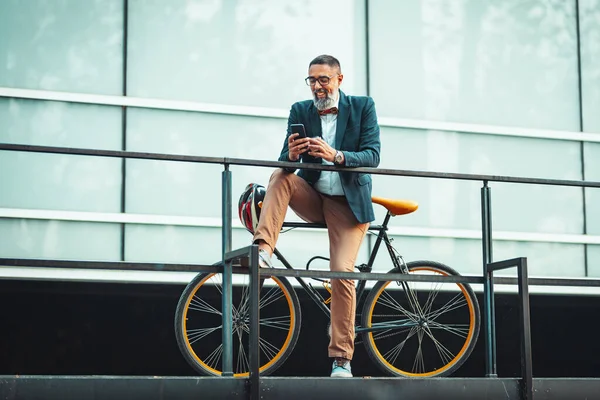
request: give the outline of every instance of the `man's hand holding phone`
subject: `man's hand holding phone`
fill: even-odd
[[[309,147],[309,143],[310,139],[306,137],[306,135],[303,124],[291,124],[291,133],[288,139],[288,151],[289,149],[288,157],[290,161],[298,161],[301,155],[307,151]]]

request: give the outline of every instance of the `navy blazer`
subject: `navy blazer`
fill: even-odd
[[[343,151],[345,159],[344,167],[378,167],[380,160],[380,132],[373,99],[365,96],[347,96],[340,90],[340,98],[338,104],[337,124],[334,149]],[[350,207],[359,222],[363,223],[372,222],[375,218],[371,199],[372,187],[371,174],[349,172],[340,172],[341,184]],[[320,117],[312,99],[292,104],[289,117],[287,133],[280,156],[279,161],[289,161],[288,156],[289,151],[287,139],[291,132],[291,124],[304,124],[307,137],[322,137],[322,130]],[[319,178],[321,171],[300,169],[298,175],[306,180],[309,184],[314,185]],[[302,163],[322,163],[322,159],[303,154],[300,159]],[[295,172],[294,168],[288,171]]]

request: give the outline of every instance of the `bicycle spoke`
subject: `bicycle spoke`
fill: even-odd
[[[219,274],[214,274],[214,275],[209,278],[209,279],[222,297],[223,293],[222,286],[222,279],[217,278],[222,276]],[[236,305],[232,304],[232,315],[234,315],[235,316],[237,311],[235,306]],[[221,312],[218,313],[221,314]]]
[[[277,294],[278,287],[274,287],[268,291],[265,295],[261,297],[259,304],[259,308],[261,309],[281,298],[284,297],[284,293],[280,291]]]
[[[421,373],[421,372],[425,371],[425,367],[422,349],[423,331],[423,329],[418,329],[417,335],[418,343],[418,348],[417,353],[415,359],[413,363],[413,371]]]
[[[402,282],[402,285],[407,298],[410,304],[416,315],[420,316],[423,315],[423,312],[419,302],[416,290],[413,290],[408,282]]]
[[[430,315],[424,316],[429,320],[434,320],[443,314],[454,310],[467,304],[467,300],[466,299],[461,292],[456,295],[451,299],[444,305]]]
[[[243,343],[241,331],[238,335],[239,344],[238,351],[238,355],[236,365],[236,371],[240,372],[249,370],[249,362],[248,358],[246,354],[245,348]]]
[[[223,348],[222,344],[219,344],[219,346],[209,354],[206,358],[204,362],[209,366],[216,369],[217,367],[218,360],[220,359],[222,354]]]
[[[392,297],[388,292],[384,290],[381,294],[379,298],[378,304],[382,305],[397,311],[401,312],[411,319],[411,320],[416,321],[417,315],[407,310]]]
[[[240,299],[238,311],[236,315],[239,317],[247,315],[249,310],[250,305],[249,298],[249,289],[247,285],[244,285],[242,288],[241,299]]]
[[[270,360],[276,356],[280,349],[263,338],[261,337],[259,340],[259,346],[263,353],[264,353],[268,360]]]
[[[273,317],[261,319],[259,323],[261,326],[279,329],[283,330],[288,331],[290,327],[290,316],[280,316],[278,317]]]
[[[431,321],[428,323],[431,329],[440,329],[453,334],[462,338],[466,338],[470,329],[470,324],[442,324],[436,321]]]
[[[401,330],[395,329],[389,329],[383,330],[373,334],[373,339],[375,340],[392,337],[392,336],[396,336],[402,334],[407,331],[409,331],[414,328],[416,327],[414,325],[413,327],[400,329]],[[394,333],[387,334],[388,332],[392,332],[393,331]]]
[[[405,345],[408,340],[416,333],[417,329],[416,327],[412,327],[409,333],[405,339],[389,350],[383,355],[384,358],[390,360],[392,364],[394,364]]]
[[[443,344],[434,337],[431,331],[427,328],[424,331],[430,338],[433,342],[437,349],[441,359],[444,363],[445,364],[449,363],[455,356],[452,352],[447,349]]]
[[[211,305],[203,299],[199,298],[198,296],[194,296],[190,303],[189,308],[191,310],[202,312],[215,314],[220,315],[223,313]]]
[[[260,296],[259,309],[261,309],[267,306],[285,296],[284,294],[278,286],[273,286],[275,287],[270,288],[268,292]],[[249,290],[246,290],[245,286],[242,297],[243,301],[243,307],[240,306],[240,310],[239,315],[247,316],[249,311]]]
[[[203,338],[207,336],[213,332],[221,329],[221,326],[217,326],[219,327],[207,328],[191,329],[187,330],[187,335],[190,345]]]
[[[428,314],[430,311],[438,294],[439,294],[439,288],[440,288],[442,284],[440,283],[436,283],[436,286],[429,291],[429,294],[426,302],[424,306],[424,314]]]

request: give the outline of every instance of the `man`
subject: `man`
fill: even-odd
[[[296,176],[294,169],[278,169],[271,175],[253,240],[259,247],[259,260],[261,267],[272,267],[271,258],[289,205],[299,217],[308,222],[327,224],[330,243],[330,270],[352,272],[361,243],[374,216],[371,198],[372,185],[370,174],[347,172],[318,171],[301,169]],[[380,133],[373,100],[369,97],[345,95],[340,89],[343,77],[339,61],[330,55],[320,55],[310,62],[308,76],[305,80],[310,87],[314,99],[298,102],[292,105],[288,121],[288,129],[279,160],[284,161],[333,165],[344,167],[377,167],[380,159]],[[334,358],[331,377],[352,377],[350,362],[353,356],[356,300],[354,281],[334,279],[331,283],[332,287],[331,316],[331,338],[328,350],[329,357]],[[307,138],[299,138],[297,133],[291,134],[291,124],[304,124]]]

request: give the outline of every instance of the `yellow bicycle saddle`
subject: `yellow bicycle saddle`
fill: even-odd
[[[418,207],[418,203],[410,200],[404,200],[390,199],[378,197],[372,197],[372,202],[383,206],[394,216],[408,214],[416,211]]]

